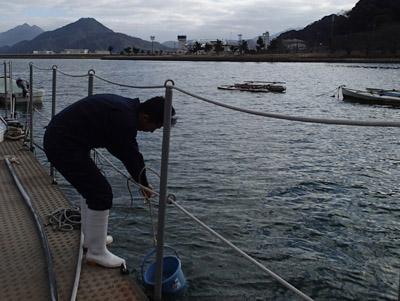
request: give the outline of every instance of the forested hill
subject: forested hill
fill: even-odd
[[[314,47],[320,45],[324,45],[332,51],[342,48],[349,52],[353,50],[357,50],[369,52],[371,50],[396,53],[400,48],[400,0],[360,0],[352,10],[338,14],[329,15],[307,26],[303,30],[285,32],[278,37],[277,40],[295,38],[306,41],[309,47]]]

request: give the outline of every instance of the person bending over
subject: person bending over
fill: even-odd
[[[81,203],[81,213],[82,231],[84,235],[84,247],[88,249],[86,257],[89,264],[112,268],[125,266],[125,260],[111,253],[106,246],[106,242],[113,239],[107,235],[109,210],[111,209],[113,197],[111,186],[90,157],[90,150],[94,148],[105,148],[114,156],[122,162],[133,179],[152,190],[146,176],[144,160],[136,141],[137,131],[152,132],[163,126],[165,98],[161,97],[155,97],[141,103],[137,97],[133,99],[113,94],[97,94],[81,99],[66,108],[53,117],[46,129],[43,142],[46,155],[49,161],[84,198]],[[151,197],[151,192],[142,190],[147,197]],[[172,117],[176,112],[172,107]]]

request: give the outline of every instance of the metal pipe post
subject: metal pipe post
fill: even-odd
[[[161,300],[162,286],[163,260],[164,237],[165,219],[167,196],[168,172],[169,150],[170,138],[172,103],[172,87],[166,85],[164,115],[163,131],[162,154],[161,166],[160,187],[159,199],[158,222],[157,243],[156,268],[154,294],[155,300]]]
[[[57,70],[57,66],[55,65],[51,68],[53,69],[52,78],[52,106],[51,117],[54,117],[56,110],[56,88]]]
[[[30,99],[29,103],[30,121],[30,150],[33,151],[34,149],[33,143],[34,145],[33,138],[33,63],[30,63],[30,70],[29,89],[29,93]]]
[[[4,60],[3,65],[4,63],[4,91],[5,107],[5,117],[8,118],[8,109],[7,100],[8,96],[7,77],[7,64]]]
[[[13,100],[13,92],[12,71],[12,63],[11,61],[7,64],[9,64],[9,78],[10,92],[9,96],[10,102],[10,117],[11,119],[15,119],[15,104]]]
[[[94,77],[95,71],[92,69],[88,71],[89,78],[88,87],[88,96],[94,95],[93,94],[93,87]]]
[[[52,106],[51,115],[52,119],[55,115],[56,111],[56,88],[57,70],[57,66],[55,65],[51,68],[53,69],[52,78]],[[52,178],[53,184],[57,183],[56,182],[55,177],[55,170],[53,164],[50,164],[50,175]]]

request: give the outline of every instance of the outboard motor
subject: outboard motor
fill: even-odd
[[[17,86],[23,90],[23,97],[27,97],[29,90],[28,92],[29,88],[29,83],[27,81],[20,78],[19,77],[16,81]]]

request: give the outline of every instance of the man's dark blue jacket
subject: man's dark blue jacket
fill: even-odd
[[[74,103],[55,115],[47,127],[46,132],[52,133],[52,140],[44,142],[64,152],[72,152],[75,150],[89,150],[95,148],[105,148],[113,155],[122,161],[128,171],[133,178],[146,187],[148,184],[144,170],[140,182],[138,178],[140,172],[145,165],[136,140],[138,128],[138,114],[140,103],[138,98],[131,99],[112,94],[97,94],[83,99]]]

